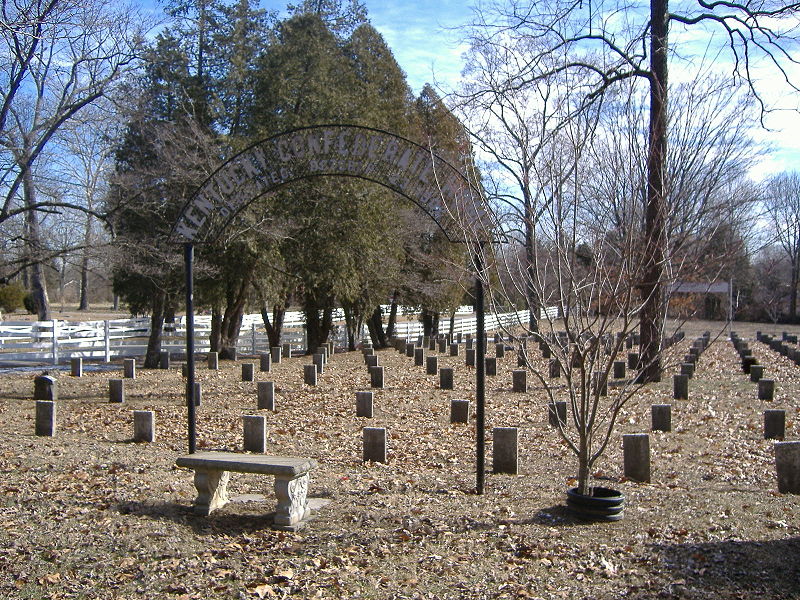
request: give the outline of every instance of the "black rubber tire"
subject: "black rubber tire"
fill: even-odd
[[[568,489],[567,494],[567,505],[571,513],[578,518],[585,520],[602,521],[617,521],[623,519],[624,509],[624,495],[618,491],[602,487],[593,487],[591,496],[579,494],[576,488]]]

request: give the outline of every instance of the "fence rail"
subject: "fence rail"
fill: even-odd
[[[0,363],[45,363],[58,364],[73,357],[110,361],[114,358],[145,355],[150,329],[149,317],[99,321],[63,321],[59,320],[30,322],[12,321],[0,321]],[[260,313],[244,315],[237,346],[240,352],[253,354],[268,349],[269,343]],[[174,323],[164,323],[161,350],[177,354],[185,353],[186,327],[185,317],[178,317]],[[285,314],[281,343],[290,343],[294,347],[305,347],[305,316],[299,311],[289,311]],[[504,328],[510,328],[527,322],[527,311],[498,314],[487,314],[485,318],[485,330],[489,332]],[[211,316],[199,315],[195,317],[195,348],[197,352],[207,352],[210,348]],[[397,322],[395,334],[401,338],[412,339],[422,335],[423,325],[415,320]],[[346,346],[346,330],[343,314],[338,310],[334,315],[333,339],[337,345]],[[473,334],[477,331],[476,317],[470,316],[454,319],[454,333]],[[457,313],[464,314],[470,308],[462,307]],[[403,311],[406,316],[414,313]]]

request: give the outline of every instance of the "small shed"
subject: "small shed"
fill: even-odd
[[[673,283],[670,289],[670,299],[668,311],[669,316],[676,317],[688,317],[695,316],[706,319],[726,319],[730,317],[732,308],[731,289],[730,282],[699,282],[679,281]]]

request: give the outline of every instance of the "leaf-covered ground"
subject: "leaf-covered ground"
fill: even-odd
[[[535,389],[524,395],[510,391],[515,358],[509,353],[488,383],[486,494],[475,495],[475,426],[449,424],[450,399],[474,397],[474,370],[464,367],[464,357],[440,356],[440,366],[455,366],[455,391],[438,390],[438,379],[392,349],[378,352],[387,371],[385,390],[375,390],[375,417],[355,417],[355,391],[371,389],[361,353],[335,354],[315,388],[302,384],[302,367],[310,358],[292,358],[260,374],[255,357],[221,364],[219,372],[198,366],[204,401],[198,411],[199,448],[242,451],[242,414],[265,414],[268,422],[268,453],[314,457],[320,464],[312,479],[311,496],[329,501],[305,529],[295,534],[271,530],[272,479],[233,473],[229,488],[232,496],[244,496],[205,519],[192,514],[192,472],[174,467],[175,458],[186,451],[186,414],[180,365],[168,371],[139,369],[135,381],[127,381],[125,405],[108,403],[108,378],[122,376],[121,364],[110,370],[88,370],[81,379],[59,371],[58,431],[54,438],[34,437],[33,373],[2,373],[0,387],[0,597],[9,598],[673,598],[800,598],[800,496],[778,494],[772,441],[763,439],[763,409],[787,409],[787,439],[800,439],[797,392],[800,388],[800,368],[762,344],[750,344],[778,385],[775,401],[760,401],[730,342],[720,338],[701,358],[687,401],[673,401],[671,377],[646,388],[628,405],[610,448],[595,469],[596,483],[622,490],[626,496],[625,519],[612,524],[575,521],[565,510],[565,490],[574,483],[575,460],[547,423],[544,393]],[[639,484],[623,478],[621,434],[649,432],[651,403],[673,403],[673,432],[651,432],[652,484]],[[520,427],[520,475],[491,475],[491,428],[498,426]],[[361,433],[364,426],[387,427],[389,434],[389,464],[361,463]],[[276,412],[257,411],[255,383],[241,382],[241,362],[256,362],[257,379],[276,382]],[[156,411],[157,442],[149,444],[131,442],[133,409]],[[687,328],[687,339],[672,351],[681,356],[706,323]],[[738,326],[740,336],[753,339],[755,327]],[[263,501],[244,501],[261,493]]]

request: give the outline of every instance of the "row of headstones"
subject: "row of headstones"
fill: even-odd
[[[695,339],[692,343],[680,366],[680,373],[673,375],[673,399],[688,400],[689,386],[689,382],[693,377],[702,355],[710,344],[710,332],[705,332],[703,335]]]
[[[797,336],[788,334],[784,331],[782,339],[777,339],[768,334],[764,334],[759,331],[756,334],[757,341],[763,343],[775,352],[792,360],[796,365],[800,365],[800,348],[797,347]],[[733,333],[730,335],[733,337]]]
[[[774,400],[775,381],[764,377],[764,366],[759,364],[756,358],[752,355],[752,351],[748,346],[747,342],[741,339],[736,332],[731,332],[730,336],[733,345],[740,356],[743,371],[750,376],[750,381],[758,384],[758,399],[769,401]],[[764,438],[769,439],[783,439],[785,435],[786,414],[784,409],[770,409],[764,411]]]
[[[740,338],[737,333],[732,331],[729,335],[733,345],[740,357],[742,369],[744,373],[750,375],[750,381],[757,384],[757,396],[759,400],[771,401],[774,400],[775,386],[775,380],[764,377],[765,373],[765,367],[759,364],[758,360],[753,354],[746,341]]]
[[[623,434],[624,475],[630,479],[642,482],[650,482],[650,447],[648,434]],[[776,466],[779,492],[800,494],[800,442],[777,442],[775,446]],[[493,429],[493,472],[518,474],[518,429],[513,427],[502,427]],[[260,415],[244,415],[243,420],[243,451],[262,453],[266,452],[267,429],[265,416]],[[385,463],[388,459],[387,428],[365,427],[363,431],[363,460]],[[54,436],[56,427],[56,402],[40,400],[36,403],[36,436]],[[153,411],[133,410],[134,442],[155,442],[155,417]],[[652,430],[671,431],[671,405],[652,405]],[[453,400],[451,411],[451,423],[468,422],[469,400]],[[555,402],[548,407],[550,425],[555,426],[566,421],[566,402]],[[357,392],[357,413],[361,416],[372,417],[372,392]]]

